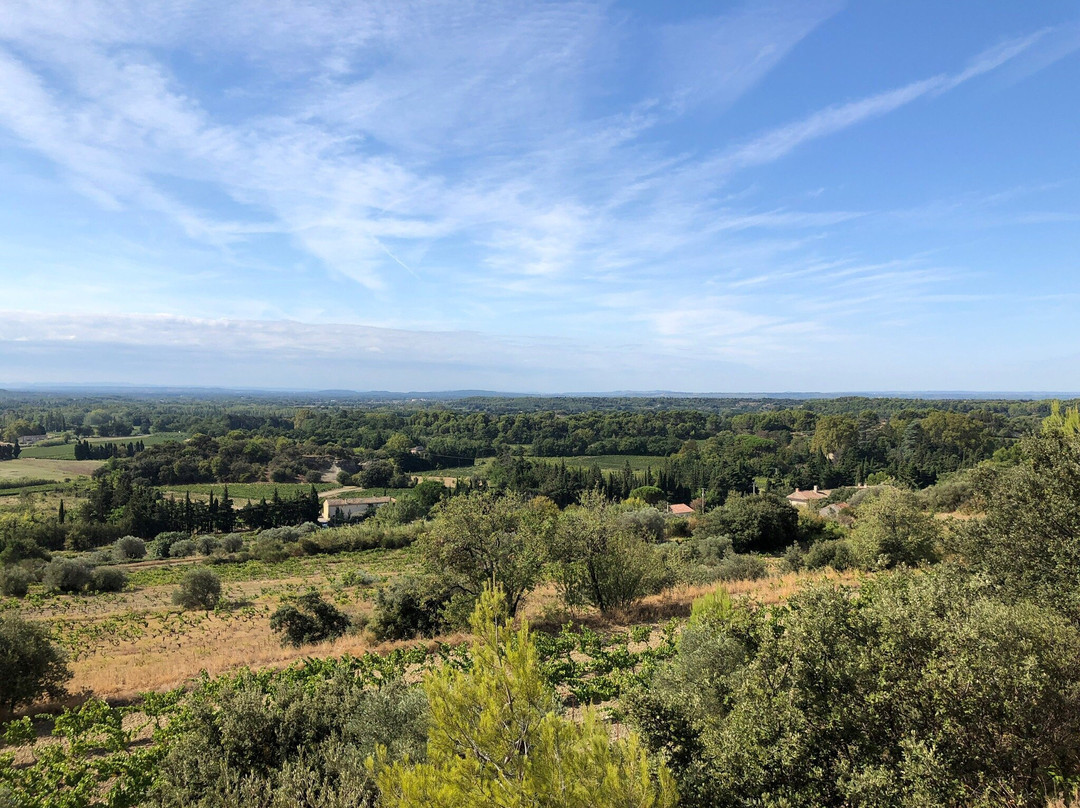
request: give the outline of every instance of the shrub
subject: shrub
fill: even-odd
[[[133,536],[124,536],[117,540],[113,547],[114,559],[121,562],[137,560],[146,556],[147,552],[146,543],[140,538]]]
[[[560,515],[555,539],[551,544],[551,554],[556,564],[556,582],[567,606],[588,604],[605,613],[628,606],[662,587],[667,571],[664,567],[662,554],[655,545],[645,541],[634,529],[621,520],[619,512],[599,496],[585,495],[581,506],[569,508]]]
[[[25,568],[20,566],[14,566],[3,569],[0,573],[0,592],[5,596],[23,598],[28,593],[30,584],[35,580],[33,574]]]
[[[128,579],[127,573],[123,570],[115,567],[100,567],[93,570],[89,585],[89,589],[96,592],[120,592],[126,587]]]
[[[219,546],[217,539],[213,536],[207,535],[203,535],[195,539],[195,549],[198,554],[205,556],[211,555]]]
[[[733,553],[726,557],[717,568],[717,577],[724,581],[757,580],[768,576],[768,570],[766,563],[758,554],[743,554]]]
[[[805,566],[809,569],[818,569],[829,567],[837,571],[843,571],[849,569],[855,565],[849,543],[844,539],[834,539],[819,542],[811,545],[804,557]]]
[[[106,566],[116,563],[116,557],[112,548],[107,549],[100,549],[90,554],[86,561],[93,567]]]
[[[170,557],[170,547],[177,542],[190,539],[190,534],[176,531],[159,533],[150,543],[148,549],[151,557],[157,559],[165,559]]]
[[[1010,606],[993,599],[990,585],[947,573],[884,573],[854,593],[838,587],[816,587],[793,596],[786,605],[755,609],[737,606],[729,619],[700,622],[683,632],[677,657],[660,668],[648,683],[625,701],[651,748],[665,758],[678,777],[683,806],[690,808],[718,805],[819,805],[936,806],[1045,805],[1059,782],[1080,776],[1075,739],[1080,736],[1080,632],[1060,616],[1027,602]]]
[[[258,534],[258,541],[263,542],[267,542],[288,543],[297,541],[300,538],[301,534],[298,528],[291,526],[284,526],[280,527],[265,529]]]
[[[305,681],[240,675],[195,692],[181,718],[171,730],[167,753],[156,768],[151,804],[163,806],[260,806],[278,808],[304,805],[313,808],[374,808],[379,795],[365,760],[378,754],[386,763],[404,758],[424,759],[428,706],[422,691],[395,679],[373,688],[351,671],[340,669],[328,677],[319,676]]]
[[[373,616],[369,626],[376,640],[408,639],[417,636],[432,636],[444,628],[443,609],[449,602],[451,593],[437,584],[433,579],[410,576],[393,580],[377,592]]]
[[[297,647],[339,637],[347,631],[350,625],[349,617],[327,602],[316,592],[310,592],[296,599],[293,604],[287,604],[278,608],[270,618],[270,628],[281,635],[282,644]]]
[[[231,533],[221,537],[220,542],[221,549],[227,553],[235,553],[240,551],[243,546],[243,537],[241,534]]]
[[[195,554],[196,550],[196,545],[195,541],[189,538],[185,538],[171,544],[169,548],[169,556],[173,558],[188,557]]]
[[[373,574],[363,569],[357,569],[345,573],[342,577],[341,582],[343,586],[369,586],[379,581],[379,576]]]
[[[850,535],[850,544],[853,555],[864,568],[888,568],[902,564],[912,566],[937,560],[941,531],[939,525],[931,516],[921,511],[917,497],[913,493],[893,488],[885,488],[875,499],[860,506],[855,526]]]
[[[792,544],[785,552],[783,558],[784,570],[791,572],[798,572],[805,566],[805,551],[797,544]]]
[[[51,642],[48,632],[44,627],[28,621],[15,614],[0,614],[0,681],[3,685],[0,689],[0,708],[11,710],[21,705],[29,704],[42,696],[58,698],[65,694],[64,683],[72,676],[67,667],[64,653]]]
[[[215,608],[220,601],[222,591],[221,582],[218,576],[208,569],[203,568],[193,570],[187,573],[182,580],[179,587],[173,594],[173,603],[185,609],[203,609],[208,611]]]
[[[662,541],[664,537],[665,519],[661,513],[655,508],[650,507],[628,511],[622,514],[621,521],[643,539],[654,543]]]
[[[723,507],[711,511],[701,518],[695,535],[708,536],[729,536],[737,552],[773,552],[787,546],[798,538],[798,511],[779,495],[763,493],[750,495],[732,494]]]
[[[92,573],[91,568],[85,562],[66,558],[55,558],[45,567],[43,580],[47,590],[71,593],[83,591],[91,581]]]
[[[287,556],[281,541],[264,535],[260,535],[251,546],[250,551],[253,557],[266,562],[278,562],[284,560]]]

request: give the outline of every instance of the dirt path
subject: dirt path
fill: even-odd
[[[320,498],[329,498],[347,492],[364,490],[358,486],[345,486],[318,493]]]

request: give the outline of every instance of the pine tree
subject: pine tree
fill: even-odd
[[[58,520],[59,524],[64,524],[66,516],[64,501],[61,499],[59,504],[58,515]]]
[[[558,715],[556,697],[541,675],[537,651],[526,622],[515,632],[506,621],[505,597],[489,590],[483,594],[472,616],[472,665],[468,671],[447,666],[427,677],[424,686],[432,712],[426,763],[399,762],[382,768],[377,775],[383,803],[387,808],[457,808],[463,806],[507,806],[541,808],[670,808],[677,803],[673,780],[662,762],[654,771],[635,732],[615,741],[595,711],[586,708],[579,723]]]

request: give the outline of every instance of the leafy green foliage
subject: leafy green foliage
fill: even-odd
[[[13,566],[0,569],[0,595],[22,598],[26,596],[30,586],[35,580],[34,576],[27,568],[20,566]]]
[[[932,517],[921,510],[918,499],[912,492],[894,488],[884,488],[874,499],[859,506],[856,524],[850,535],[850,547],[855,557],[864,568],[890,568],[901,564],[912,566],[938,559],[941,533],[938,523]]]
[[[124,536],[117,540],[113,549],[116,560],[121,562],[137,560],[146,556],[147,552],[146,543],[140,538],[133,536]]]
[[[423,694],[394,676],[378,687],[340,665],[331,665],[322,673],[299,680],[291,677],[262,678],[248,673],[196,693],[169,729],[170,740],[153,789],[151,804],[172,808],[232,806],[236,805],[278,807],[305,805],[315,808],[376,805],[377,789],[364,761],[379,749],[389,760],[423,757],[427,711]]]
[[[993,599],[984,585],[950,574],[883,574],[856,594],[823,587],[798,594],[786,606],[756,610],[738,609],[718,620],[693,623],[682,635],[679,656],[627,705],[652,749],[664,754],[678,777],[684,805],[774,805],[807,806],[864,804],[888,806],[1029,804],[1054,791],[1052,772],[1069,779],[1080,774],[1074,739],[1080,736],[1080,633],[1061,618],[1032,604],[1007,606]]]
[[[98,567],[93,570],[88,588],[95,592],[122,592],[128,582],[128,576],[125,571],[116,567]]]
[[[55,558],[44,568],[43,581],[48,590],[67,593],[81,592],[91,583],[92,571],[88,564],[82,561],[68,558]]]
[[[432,636],[446,626],[444,611],[453,594],[432,577],[404,576],[395,579],[379,590],[376,596],[373,617],[368,627],[377,640],[409,639],[418,636]]]
[[[782,498],[771,494],[735,495],[729,497],[724,506],[707,513],[701,518],[695,536],[724,536],[729,537],[736,552],[774,552],[782,549],[798,538],[798,511]]]
[[[450,498],[441,505],[427,535],[421,540],[420,549],[431,572],[444,579],[448,585],[477,597],[485,585],[498,585],[506,591],[511,611],[515,612],[524,596],[539,583],[547,555],[547,547],[558,517],[558,508],[549,500],[539,498],[527,501],[516,495],[498,496],[485,492]]]
[[[837,571],[843,571],[856,566],[855,556],[847,539],[834,539],[817,542],[809,548],[804,557],[805,566],[809,569],[818,569],[829,567]]]
[[[432,716],[425,763],[400,762],[382,766],[377,779],[386,808],[437,808],[441,806],[530,805],[539,808],[657,808],[675,805],[675,790],[663,765],[655,776],[635,733],[614,742],[594,712],[586,709],[579,723],[558,716],[554,694],[541,675],[537,652],[527,624],[515,631],[505,623],[505,600],[487,592],[481,597],[473,616],[472,664],[468,670],[446,667],[429,675],[424,682]]]
[[[348,630],[351,621],[348,616],[326,601],[317,592],[311,592],[296,598],[294,602],[279,607],[270,618],[270,628],[281,635],[282,645],[302,646],[340,637]]]
[[[196,550],[196,542],[190,538],[184,538],[170,544],[169,549],[169,557],[174,558],[188,557],[195,554]]]
[[[30,703],[43,696],[58,698],[64,694],[64,683],[72,676],[66,665],[64,653],[53,644],[47,631],[41,626],[10,613],[0,615],[0,708],[8,710]]]
[[[658,590],[664,582],[665,572],[660,551],[641,534],[642,525],[623,518],[626,513],[596,494],[584,496],[580,506],[568,508],[561,514],[550,551],[555,562],[556,582],[566,603],[571,606],[591,605],[603,612],[625,607]]]
[[[182,608],[192,610],[197,609],[210,610],[215,608],[221,599],[222,590],[220,578],[211,570],[204,568],[198,568],[190,571],[184,575],[179,587],[173,594],[173,602]]]
[[[960,531],[960,550],[972,567],[992,580],[1008,599],[1033,599],[1062,610],[1075,622],[1080,622],[1080,526],[1080,439],[1058,428],[1026,441],[1023,447],[1025,462],[1001,474],[989,492],[984,518],[970,521]]]

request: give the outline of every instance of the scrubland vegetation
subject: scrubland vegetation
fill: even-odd
[[[287,408],[278,403],[195,402],[76,408],[44,399],[9,404],[5,430],[72,431],[79,439],[132,438],[147,428],[191,437],[109,457],[91,477],[0,499],[0,602],[0,806],[105,805],[991,806],[1069,804],[1080,786],[1080,440],[1075,412],[1044,403],[859,401],[686,403],[686,409],[592,408],[583,402],[471,401],[440,407]],[[317,525],[321,496],[392,495],[351,524]],[[809,507],[794,509],[783,495],[816,485],[830,492]],[[633,456],[621,467],[573,457]],[[691,516],[669,514],[672,502],[693,503]],[[473,459],[469,475],[440,473]]]

